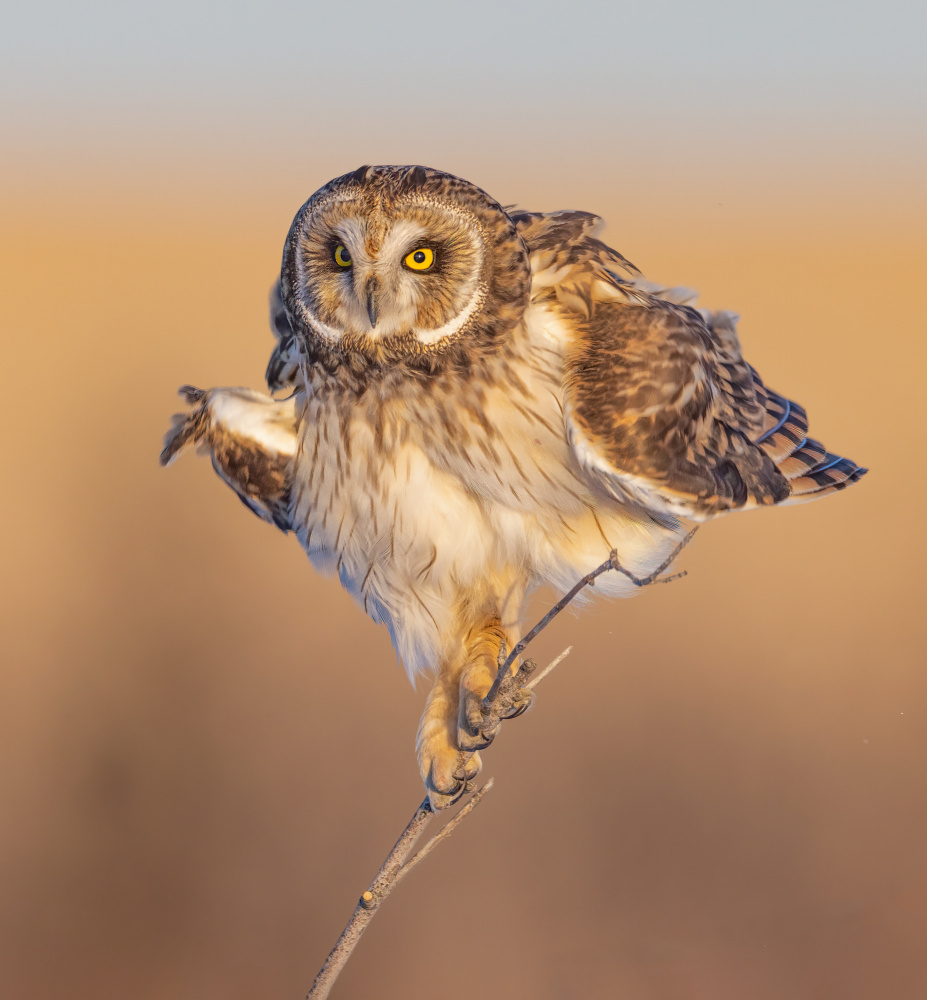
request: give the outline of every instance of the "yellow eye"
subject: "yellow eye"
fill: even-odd
[[[334,252],[334,259],[339,266],[343,268],[347,268],[352,266],[352,262],[350,254],[346,248],[342,245],[338,245]]]
[[[430,268],[434,263],[434,253],[431,249],[425,248],[421,248],[412,252],[407,255],[404,262],[406,266],[414,270],[425,270]]]

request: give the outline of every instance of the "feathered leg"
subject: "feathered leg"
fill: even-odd
[[[492,730],[485,728],[481,705],[496,676],[500,643],[504,638],[509,648],[511,641],[497,616],[490,616],[469,630],[457,655],[447,658],[439,671],[434,687],[429,695],[419,729],[417,744],[420,769],[433,809],[438,810],[452,804],[466,791],[467,783],[479,773],[481,766],[479,750],[488,746],[496,735],[498,724]],[[527,691],[524,697],[517,700],[508,718],[522,713],[531,701]]]

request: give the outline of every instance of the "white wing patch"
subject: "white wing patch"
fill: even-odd
[[[295,412],[295,402],[290,400],[278,402],[261,393],[246,389],[229,389],[225,390],[212,390],[209,402],[209,409],[214,421],[236,436],[253,441],[262,449],[283,456],[292,457],[296,453],[297,439],[292,429],[292,422]],[[291,427],[280,422],[281,406],[285,410]]]

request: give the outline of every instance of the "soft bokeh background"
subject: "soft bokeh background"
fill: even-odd
[[[596,210],[608,218],[607,238],[655,279],[700,287],[706,305],[739,309],[747,353],[769,384],[807,405],[816,436],[873,468],[863,485],[821,504],[728,518],[705,527],[683,559],[686,581],[559,621],[537,650],[541,661],[572,642],[576,652],[544,685],[535,711],[507,728],[485,759],[498,786],[478,812],[385,905],[336,988],[339,997],[632,997],[636,1000],[913,1000],[927,996],[927,742],[924,603],[923,286],[925,235],[925,8],[916,2],[445,4],[57,3],[6,8],[0,38],[0,213],[4,436],[0,861],[0,995],[12,998],[281,998],[302,996],[361,892],[421,796],[412,743],[424,692],[409,688],[386,639],[331,582],[316,577],[295,543],[252,518],[198,460],[161,471],[155,461],[180,383],[259,385],[270,346],[265,301],[292,214],[321,183],[362,163],[422,162],[466,176],[507,204]]]

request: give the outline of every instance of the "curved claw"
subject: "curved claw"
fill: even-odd
[[[438,812],[453,805],[465,795],[475,790],[475,782],[471,779],[457,779],[449,791],[444,792],[434,788],[430,782],[426,784],[426,789],[433,812]]]
[[[521,715],[529,709],[533,703],[534,697],[534,691],[522,690],[513,698],[512,707],[503,717],[505,719],[514,719]]]
[[[437,812],[452,805],[475,788],[474,781],[483,764],[478,753],[463,753],[445,743],[435,741],[425,751],[425,755],[421,760],[425,787],[433,810]]]
[[[462,752],[459,756],[460,762],[460,766],[453,772],[453,777],[468,782],[475,778],[481,769],[481,762],[478,754],[469,754]]]
[[[458,723],[457,742],[462,751],[472,751],[482,749],[490,745],[498,731],[498,723],[493,724],[483,710],[483,698],[477,691],[466,691],[462,696]]]

